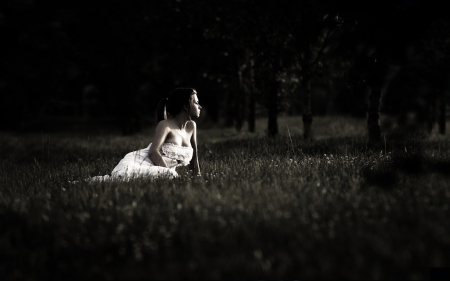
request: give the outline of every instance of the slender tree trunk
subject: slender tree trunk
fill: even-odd
[[[311,44],[310,39],[307,35],[303,51],[304,49],[304,56],[302,64],[301,62],[302,72],[302,82],[301,86],[302,104],[302,111],[303,131],[303,135],[304,139],[313,139],[312,130],[312,122],[313,120],[312,115],[311,88],[310,84],[311,76],[310,68],[311,58]]]
[[[428,112],[427,129],[427,133],[430,134],[431,134],[435,124],[437,111],[437,107],[438,99],[435,98],[434,95],[431,97],[429,97],[430,102],[429,103],[428,110],[427,114]]]
[[[256,121],[255,114],[256,101],[255,96],[255,92],[252,90],[249,95],[248,110],[249,110],[247,118],[248,124],[248,131],[253,133],[254,131],[255,133],[255,125]]]
[[[369,98],[368,118],[367,120],[369,140],[371,142],[381,142],[380,112],[382,91],[384,82],[385,75],[388,68],[388,62],[384,56],[382,52],[376,54],[374,58],[374,71],[371,78],[369,79],[369,83],[371,91]]]
[[[243,102],[245,99],[245,93],[243,77],[243,68],[242,66],[238,66],[238,76],[239,90],[238,95],[236,101],[235,109],[236,127],[237,132],[241,132],[243,124],[242,113],[243,115],[242,109],[243,111]]]
[[[269,90],[268,107],[268,135],[271,137],[276,136],[278,133],[277,117],[278,115],[278,90],[280,82],[278,81],[274,78],[272,82]]]
[[[439,121],[438,119],[439,127],[439,133],[443,135],[447,134],[446,133],[446,98],[445,100],[446,95],[446,91],[443,91],[441,94],[439,102]]]
[[[380,115],[380,108],[382,88],[381,84],[372,85],[371,92],[369,99],[368,120],[368,124],[369,140],[372,141],[377,142],[381,141]]]
[[[310,82],[310,78],[309,74],[304,74],[302,80],[302,117],[304,128],[304,139],[312,139],[313,135],[312,134],[312,120],[313,122],[312,113],[311,91]]]
[[[236,92],[232,91],[227,95],[226,104],[226,115],[225,126],[228,127],[232,127],[234,123],[234,109],[235,93]]]
[[[250,61],[250,88],[248,106],[248,116],[247,114],[248,130],[250,132],[255,132],[255,120],[256,94],[255,78],[254,67],[254,61],[252,58]]]
[[[241,133],[243,125],[245,120],[246,112],[246,103],[248,91],[244,78],[244,71],[246,70],[249,59],[249,53],[246,49],[244,61],[238,62],[238,75],[239,91],[238,96],[236,100],[235,114],[236,120],[236,130]]]

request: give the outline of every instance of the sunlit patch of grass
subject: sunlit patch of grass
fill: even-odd
[[[5,261],[0,268],[4,275],[13,278],[156,278],[263,278],[267,279],[301,277],[306,279],[329,278],[357,279],[362,278],[427,278],[427,268],[445,266],[449,256],[450,246],[448,222],[450,195],[447,167],[450,161],[448,138],[432,138],[426,142],[389,143],[387,149],[368,146],[364,137],[353,134],[357,127],[348,127],[359,122],[330,119],[322,119],[323,128],[337,127],[347,124],[348,135],[326,137],[322,130],[315,133],[324,137],[313,142],[303,140],[298,132],[284,133],[272,140],[257,134],[240,135],[227,140],[205,141],[199,146],[202,177],[191,177],[187,167],[179,168],[180,177],[175,179],[135,179],[128,182],[86,182],[82,180],[91,176],[108,174],[126,153],[146,146],[145,137],[106,137],[74,138],[30,137],[16,145],[7,137],[1,138],[0,188],[0,247]],[[69,184],[74,180],[81,180],[76,184]]]

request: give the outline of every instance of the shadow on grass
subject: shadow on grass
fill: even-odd
[[[363,167],[362,174],[365,180],[365,185],[372,185],[380,187],[387,190],[392,189],[399,181],[401,177],[420,177],[429,174],[437,174],[450,179],[450,160],[439,160],[431,158],[421,153],[410,154],[404,153],[394,154],[390,163],[373,168],[367,167]]]
[[[312,141],[305,140],[300,137],[290,137],[279,136],[274,138],[267,138],[263,137],[259,138],[232,140],[228,140],[212,144],[207,144],[202,147],[206,151],[213,151],[220,155],[226,155],[232,152],[241,152],[244,156],[263,151],[269,155],[286,157],[290,157],[294,154],[300,157],[314,157],[328,155],[345,156],[349,155],[361,157],[373,157],[379,155],[389,155],[390,161],[385,161],[380,165],[361,167],[362,176],[365,180],[365,185],[374,185],[388,190],[394,187],[402,176],[412,177],[435,173],[439,174],[445,177],[450,177],[450,160],[446,158],[440,159],[427,155],[424,151],[428,148],[435,148],[443,145],[441,144],[420,139],[402,140],[393,139],[385,142],[373,143],[368,142],[365,137],[348,137],[332,138],[324,140]]]

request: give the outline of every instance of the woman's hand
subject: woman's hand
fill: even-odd
[[[194,177],[194,176],[201,177],[201,172],[199,170],[195,169],[191,169],[190,172],[191,172],[191,176]]]

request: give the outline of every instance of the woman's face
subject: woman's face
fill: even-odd
[[[200,116],[200,112],[202,108],[199,103],[199,101],[197,95],[198,94],[193,94],[192,96],[191,94],[190,111],[189,113],[191,117],[199,118],[198,117]]]

